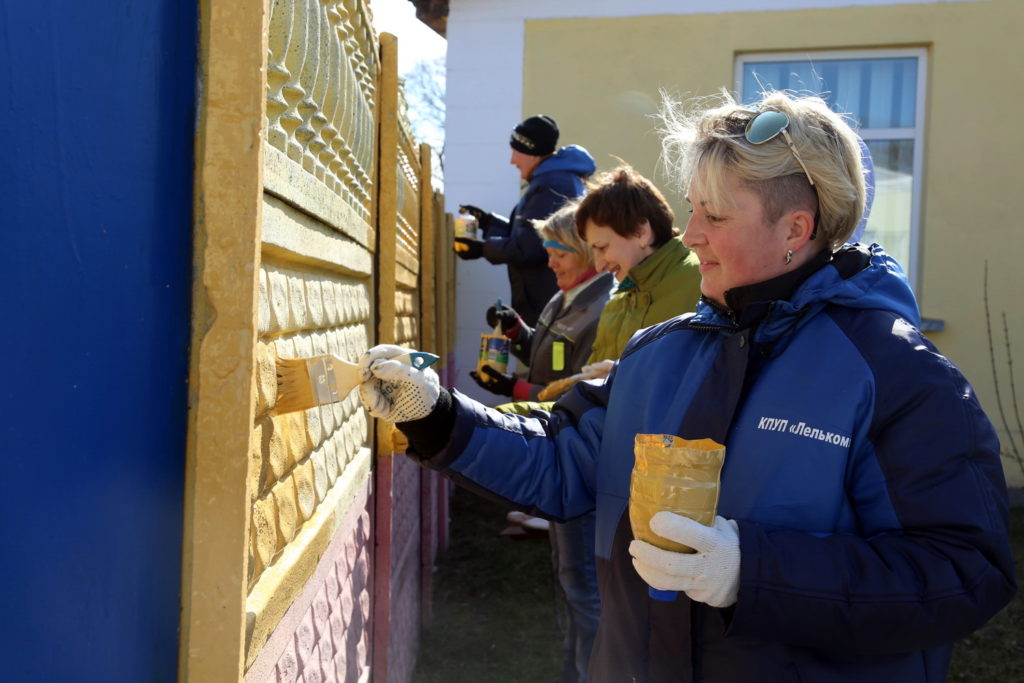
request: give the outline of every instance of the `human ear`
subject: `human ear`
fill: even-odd
[[[786,238],[787,246],[794,251],[797,251],[810,241],[814,233],[815,223],[815,218],[814,213],[803,209],[790,212],[784,216],[784,221],[786,232]]]
[[[652,227],[646,218],[639,223],[635,234],[643,247],[649,247],[653,249],[654,236]]]

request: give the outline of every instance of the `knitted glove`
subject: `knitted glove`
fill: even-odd
[[[486,320],[488,327],[493,328],[500,324],[503,335],[511,339],[515,339],[518,335],[518,329],[522,324],[522,320],[518,313],[513,309],[502,304],[500,307],[492,306],[486,311]]]
[[[483,257],[483,241],[464,237],[455,237],[453,246],[457,256],[464,260],[474,260]]]
[[[486,231],[491,221],[491,213],[485,211],[473,205],[459,205],[459,213],[472,215],[477,220],[478,226],[481,231]]]
[[[513,375],[502,373],[489,366],[483,366],[481,374],[474,371],[470,371],[470,375],[479,386],[493,393],[504,396],[512,397],[517,380]]]
[[[396,422],[407,422],[425,417],[430,413],[437,401],[440,393],[440,385],[438,375],[430,368],[419,370],[392,358],[409,352],[409,350],[395,345],[378,345],[365,352],[360,359],[359,364],[364,380],[359,386],[360,399],[372,416]]]
[[[636,571],[649,585],[658,590],[684,591],[692,600],[705,603],[713,607],[728,607],[736,602],[739,588],[740,553],[738,527],[735,521],[716,516],[714,527],[707,527],[689,518],[667,511],[660,511],[651,518],[650,527],[659,536],[694,548],[698,552],[690,554],[663,550],[643,541],[635,540],[630,543],[629,549]]]

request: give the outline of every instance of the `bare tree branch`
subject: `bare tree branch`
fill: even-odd
[[[430,145],[437,154],[441,169],[443,170],[445,140],[444,136],[445,114],[446,62],[445,55],[433,59],[419,60],[403,79],[403,86],[407,108],[407,117],[417,139]]]
[[[993,340],[988,287],[988,262],[987,259],[984,263],[983,280],[983,299],[990,358],[997,406],[1010,448],[1009,453],[1002,454],[1014,460],[1023,473],[1024,471],[1024,457],[1019,451],[1006,417],[1004,404],[1001,395],[999,377]],[[1004,318],[1004,332],[1006,336],[1006,345],[1009,358],[1009,365],[1012,369],[1012,356],[1010,352],[1008,333],[1005,328],[1005,316]],[[1013,388],[1014,397],[1013,402],[1015,410],[1016,406],[1015,388]],[[1020,419],[1018,414],[1018,425]]]

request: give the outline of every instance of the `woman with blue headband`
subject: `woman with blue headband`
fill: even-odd
[[[512,353],[529,368],[525,380],[484,365],[482,376],[475,371],[470,372],[471,377],[483,388],[493,393],[520,401],[537,401],[539,393],[548,383],[580,372],[591,351],[600,314],[612,291],[612,276],[595,271],[592,251],[576,231],[574,219],[576,203],[570,202],[544,221],[535,221],[534,225],[548,258],[548,267],[554,275],[559,289],[546,304],[534,327],[527,324],[515,309],[503,306],[493,306],[486,313],[487,322],[490,327],[498,327],[510,341]]]

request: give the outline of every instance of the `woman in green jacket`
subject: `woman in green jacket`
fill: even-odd
[[[580,203],[576,213],[576,228],[593,250],[596,270],[611,272],[618,282],[618,286],[601,313],[595,339],[585,372],[590,378],[605,377],[635,331],[693,310],[700,296],[700,277],[697,258],[682,243],[674,226],[674,213],[661,193],[651,182],[628,165],[624,164],[600,176]]]

